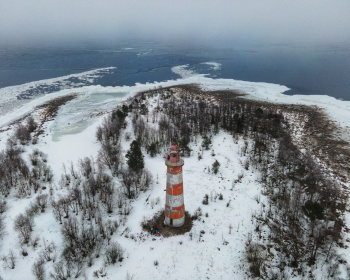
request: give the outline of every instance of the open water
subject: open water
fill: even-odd
[[[339,99],[350,100],[350,46],[304,47],[299,47],[287,45],[259,45],[244,47],[219,47],[215,48],[167,46],[163,44],[149,43],[109,46],[82,46],[71,48],[66,48],[53,46],[31,47],[4,47],[0,48],[0,88],[51,78],[57,78],[68,75],[80,73],[99,68],[116,67],[100,73],[92,80],[83,80],[71,77],[64,87],[91,85],[113,86],[132,85],[136,83],[151,83],[180,78],[170,69],[175,66],[187,65],[190,70],[200,74],[208,74],[209,77],[273,83],[284,85],[290,88],[285,94],[322,95],[328,95]],[[45,94],[62,89],[62,85],[58,82],[47,85],[39,85],[18,93],[17,98],[28,98],[32,95],[39,94]],[[216,68],[204,62],[215,62],[221,64],[220,69]]]

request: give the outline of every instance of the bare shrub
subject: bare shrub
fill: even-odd
[[[27,129],[31,132],[32,132],[36,129],[38,125],[37,124],[33,118],[34,117],[30,116],[27,119],[26,123]]]
[[[113,235],[115,231],[116,231],[119,226],[118,222],[116,221],[114,221],[108,220],[106,227],[106,228],[109,232],[110,235]]]
[[[114,264],[117,262],[121,262],[123,259],[123,250],[119,243],[115,242],[112,242],[107,248],[105,254],[105,263],[109,265],[110,264]]]
[[[44,261],[41,259],[37,260],[39,261],[34,262],[32,269],[32,271],[34,275],[37,280],[44,280],[45,278],[45,272]]]
[[[5,228],[5,224],[3,220],[3,216],[0,214],[0,239],[1,239],[4,233]]]
[[[192,220],[196,220],[200,217],[202,216],[202,210],[199,206],[198,209],[197,208],[192,216]]]
[[[93,276],[97,278],[101,278],[100,277],[102,278],[106,276],[107,276],[107,271],[105,267],[101,267],[100,269],[93,272]]]
[[[220,166],[220,164],[216,159],[215,161],[212,165],[212,170],[214,174],[217,174]]]
[[[31,162],[33,166],[37,166],[37,165],[39,161],[39,155],[40,153],[38,149],[35,149],[29,156]]]
[[[5,230],[5,224],[3,219],[3,215],[2,214],[6,211],[7,207],[6,204],[6,200],[0,200],[0,237],[1,239],[3,235]]]
[[[45,166],[43,173],[45,183],[46,182],[51,183],[54,175],[53,174],[51,167],[47,166]]]
[[[4,257],[3,256],[3,261],[5,266],[11,269],[14,269],[16,264],[16,259],[17,259],[14,254],[12,250],[10,250],[8,255]]]
[[[2,195],[7,196],[13,188],[17,187],[17,196],[22,197],[26,195],[30,190],[30,174],[29,169],[26,163],[20,155],[24,150],[18,147],[14,141],[7,141],[7,146],[5,151],[0,152],[0,191]]]
[[[32,184],[34,187],[35,192],[38,192],[37,191],[40,186],[39,182],[40,180],[46,182],[51,182],[53,177],[53,173],[51,167],[47,165],[47,155],[37,149],[35,149],[32,154],[31,153],[29,157],[33,167],[31,173]]]
[[[265,253],[262,246],[260,244],[256,243],[251,243],[247,245],[246,252],[246,256],[247,260],[250,264],[250,270],[254,276],[255,277],[260,277],[260,270],[265,260]]]
[[[62,261],[61,261],[53,265],[54,270],[55,271],[50,273],[50,277],[54,279],[55,280],[69,280],[71,276],[71,266],[69,266]]]
[[[55,255],[56,247],[54,243],[55,242],[46,243],[45,239],[43,239],[43,242],[44,248],[39,254],[41,259],[47,262],[48,262],[55,259],[56,257]]]
[[[209,201],[209,195],[207,194],[205,194],[205,198],[204,196],[202,203],[204,205],[208,205]]]
[[[65,244],[62,255],[66,261],[71,263],[78,264],[82,262],[89,256],[96,251],[100,250],[101,243],[102,241],[98,231],[93,225],[86,225],[85,223],[79,224],[76,218],[70,218],[64,222],[62,229],[62,233],[64,237]]]
[[[40,211],[40,207],[37,202],[31,202],[29,206],[27,207],[25,211],[27,217],[28,216],[30,218],[31,226],[33,226],[33,220],[32,218],[37,215],[38,215]]]
[[[30,245],[35,249],[38,245],[40,239],[39,236],[35,236],[33,240],[32,238]]]
[[[41,194],[36,197],[36,203],[40,209],[41,213],[45,212],[45,210],[47,206],[48,199],[48,195],[46,194]]]
[[[26,145],[31,139],[30,130],[27,128],[28,127],[21,124],[18,124],[16,128],[14,133],[14,137],[23,145]]]
[[[0,200],[0,215],[4,213],[7,209],[6,200]]]

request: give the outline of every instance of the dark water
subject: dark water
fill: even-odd
[[[350,46],[305,47],[285,46],[261,46],[213,48],[186,48],[149,43],[145,44],[121,45],[117,46],[61,48],[50,46],[31,48],[23,48],[9,47],[0,49],[0,88],[10,86],[87,71],[98,68],[117,67],[95,80],[92,84],[99,84],[103,86],[118,86],[166,80],[180,78],[170,70],[174,66],[189,64],[189,68],[199,73],[208,73],[209,77],[224,78],[258,82],[265,82],[281,84],[292,89],[285,94],[329,95],[339,99],[350,100]],[[36,92],[50,92],[60,89],[55,86],[38,89],[34,88],[29,92],[24,93],[20,96],[25,97]],[[209,65],[200,64],[209,61],[214,61],[222,64],[221,70],[217,71],[212,70]]]

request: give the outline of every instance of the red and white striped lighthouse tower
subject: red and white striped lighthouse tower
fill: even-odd
[[[164,223],[169,226],[175,227],[179,227],[183,225],[185,221],[185,209],[184,205],[183,184],[182,167],[184,164],[184,160],[180,158],[180,149],[174,142],[170,149],[170,153],[167,157],[165,163],[167,167],[166,197],[165,212],[165,219]]]

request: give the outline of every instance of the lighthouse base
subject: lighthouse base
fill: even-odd
[[[169,217],[165,217],[164,224],[171,227],[182,227],[180,226],[184,225],[185,221],[185,216],[182,217],[178,219],[170,219]]]
[[[165,222],[165,211],[161,210],[148,220],[147,220],[142,223],[142,227],[148,234],[152,228],[158,227],[160,235],[166,238],[169,237],[186,234],[186,233],[191,231],[192,230],[193,222],[191,216],[188,212],[185,212],[185,215],[184,224],[181,226],[176,227],[172,226],[168,226]]]

